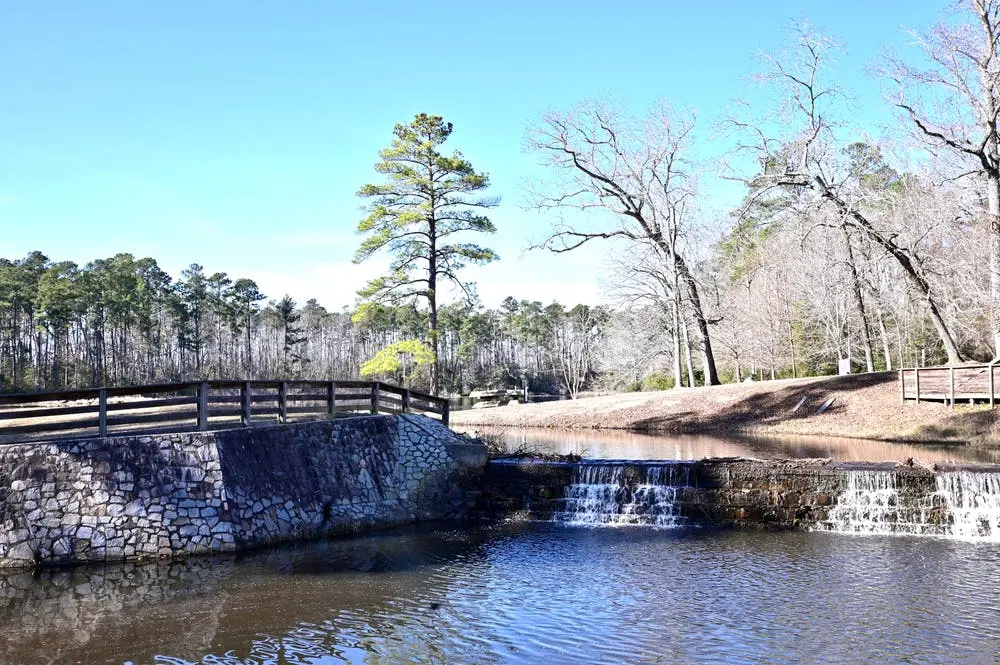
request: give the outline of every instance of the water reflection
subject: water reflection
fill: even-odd
[[[95,567],[2,577],[2,663],[128,663],[257,665],[287,663],[801,663],[990,663],[1000,648],[1000,611],[989,581],[1000,575],[1000,546],[908,538],[851,537],[828,534],[581,529],[534,524],[465,530],[402,531],[349,541],[328,542],[241,557],[198,559],[167,565]]]
[[[465,429],[469,434],[476,432],[501,439],[507,451],[534,450],[546,453],[576,453],[588,458],[689,460],[710,457],[799,458],[832,458],[839,461],[905,461],[910,458],[930,462],[977,462],[1000,463],[1000,450],[962,446],[920,445],[831,437],[784,436],[780,437],[718,437],[698,435],[653,435],[620,430],[567,430],[532,428],[501,428],[478,427]]]
[[[309,544],[245,556],[201,557],[168,564],[94,566],[0,575],[0,662],[7,663],[245,663],[305,662],[307,658],[340,654],[345,662],[361,662],[349,654],[369,654],[371,641],[400,629],[421,645],[434,613],[429,608],[442,606],[448,585],[427,584],[442,561],[460,561],[485,535],[437,530],[433,538],[412,533]],[[425,611],[411,615],[394,611],[400,604]]]

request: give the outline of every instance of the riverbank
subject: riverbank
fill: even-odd
[[[996,412],[983,405],[957,405],[954,411],[941,403],[901,403],[897,373],[888,372],[875,374],[784,380],[652,392],[616,394],[571,400],[533,404],[513,404],[503,407],[452,412],[452,427],[513,427],[623,429],[680,434],[725,433],[832,436],[921,443],[957,443],[1000,447],[1000,429]]]

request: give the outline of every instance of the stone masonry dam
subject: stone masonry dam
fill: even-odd
[[[838,463],[827,460],[762,460],[731,458],[678,461],[587,460],[576,462],[487,459],[486,447],[457,435],[434,418],[405,414],[365,416],[204,432],[157,434],[7,445],[0,448],[0,567],[138,560],[238,551],[278,542],[357,533],[416,522],[447,519],[527,519],[584,525],[629,525],[820,529],[846,532],[899,533],[1000,540],[1000,467],[991,465],[946,465]]]
[[[576,463],[532,460],[492,460],[486,467],[477,512],[482,517],[541,520],[580,525],[621,525],[640,524],[666,527],[687,526],[825,530],[855,533],[897,533],[1000,541],[1000,466],[893,463],[833,462],[827,459],[769,460],[722,458],[687,461],[584,460]]]
[[[412,415],[382,416],[378,415],[206,432],[143,435],[8,445],[0,447],[0,567],[143,559],[241,550],[277,542],[356,532],[429,520],[467,517],[467,493],[476,489],[486,460],[486,447],[460,438],[435,419]]]

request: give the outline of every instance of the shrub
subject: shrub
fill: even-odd
[[[643,389],[648,391],[663,390],[668,390],[674,387],[674,378],[660,372],[653,372],[645,377],[643,384]]]

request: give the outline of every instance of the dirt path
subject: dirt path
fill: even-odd
[[[572,400],[452,412],[451,422],[457,426],[481,425],[486,426],[631,429],[681,433],[724,432],[751,432],[773,434],[805,434],[916,442],[960,442],[978,445],[1000,445],[1000,431],[995,412],[984,406],[959,405],[954,411],[940,403],[901,403],[896,372],[876,374],[774,381],[655,392],[618,394]],[[829,406],[820,413],[821,407],[831,399]]]

